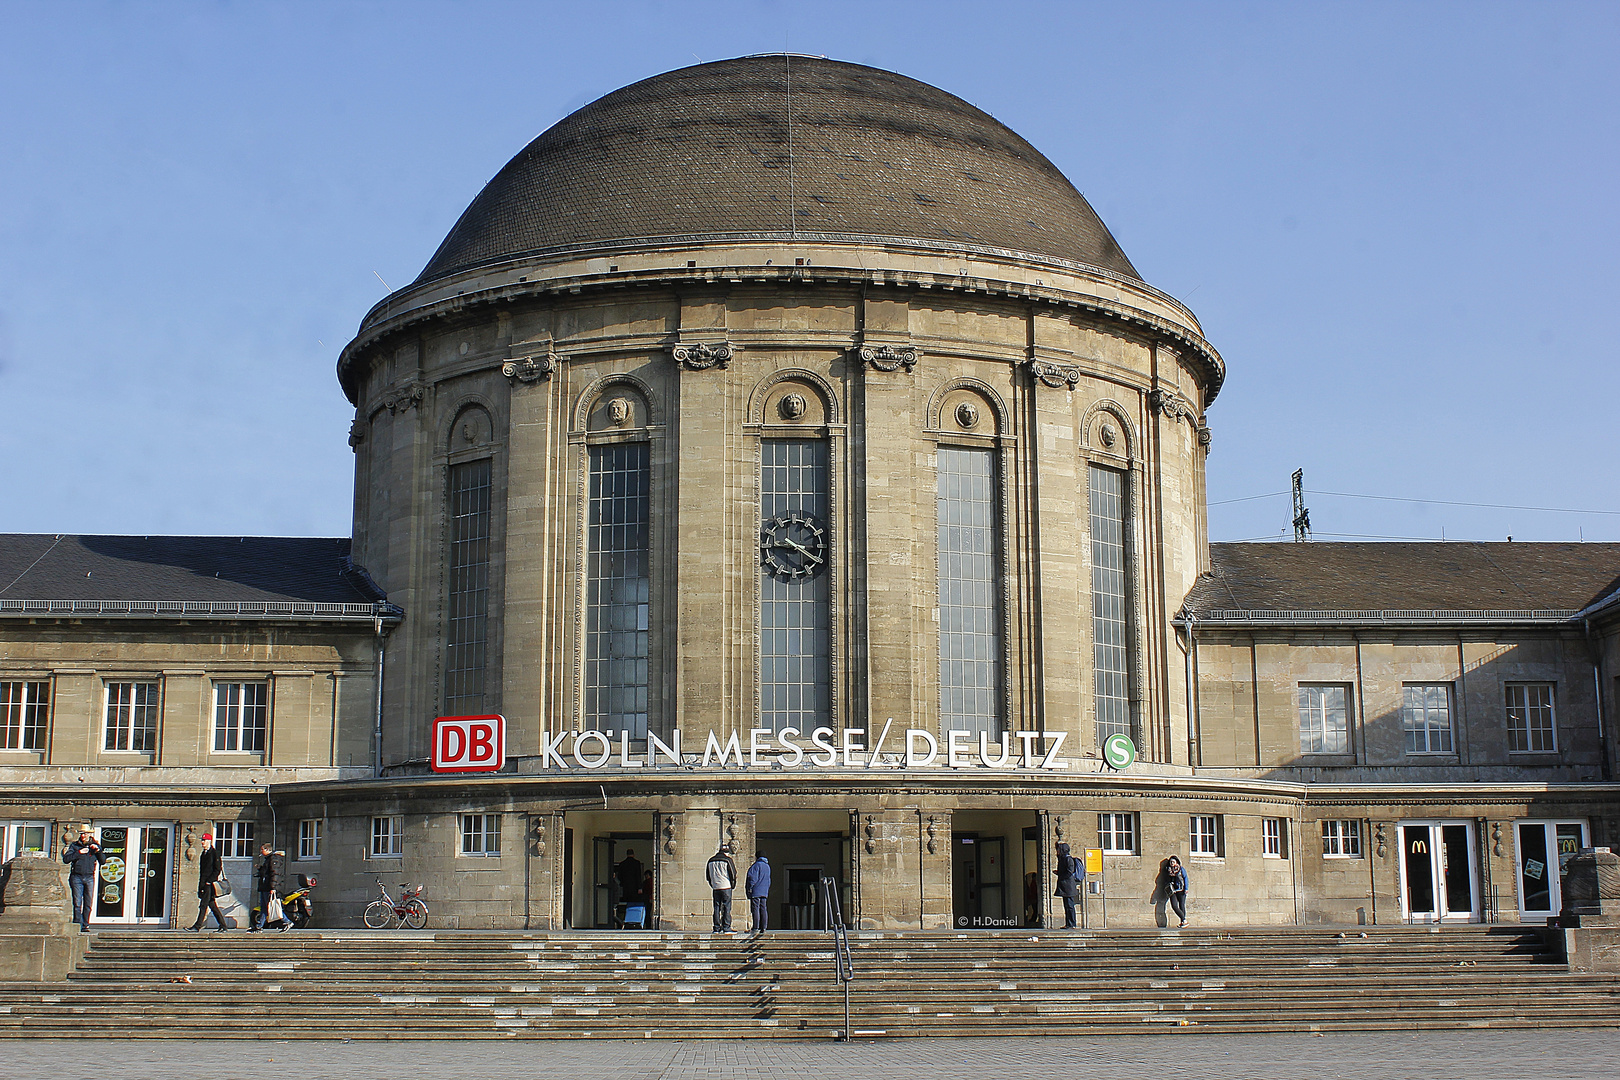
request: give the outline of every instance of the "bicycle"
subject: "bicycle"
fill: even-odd
[[[417,930],[424,929],[428,918],[428,908],[420,898],[425,890],[425,886],[419,886],[413,890],[402,884],[402,894],[398,901],[393,898],[380,878],[376,878],[381,896],[366,907],[363,918],[365,926],[372,929],[382,929],[394,920],[406,927]]]

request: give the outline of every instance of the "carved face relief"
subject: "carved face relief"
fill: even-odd
[[[778,406],[780,415],[785,419],[795,421],[803,418],[807,410],[807,400],[799,393],[788,393],[781,398]]]
[[[606,408],[608,419],[614,426],[624,426],[629,420],[632,414],[631,402],[625,397],[617,397],[608,401]]]
[[[1117,440],[1117,434],[1112,425],[1104,423],[1101,427],[1099,435],[1101,443],[1105,447],[1110,448],[1114,446]]]
[[[980,415],[978,407],[973,402],[962,402],[956,407],[955,418],[960,427],[970,429],[978,425]]]

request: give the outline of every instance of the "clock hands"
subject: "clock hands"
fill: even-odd
[[[802,554],[806,559],[818,565],[825,560],[803,545],[788,537],[784,536],[772,544],[773,547],[787,547],[795,550]]]

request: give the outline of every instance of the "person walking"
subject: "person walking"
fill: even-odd
[[[249,932],[255,932],[269,927],[269,910],[271,901],[278,897],[281,881],[281,869],[271,844],[261,844],[259,865],[256,869],[256,881],[260,904]],[[278,921],[277,930],[284,932],[288,925],[284,917]]]
[[[1178,856],[1172,855],[1167,861],[1165,869],[1166,884],[1165,889],[1170,906],[1179,920],[1179,927],[1186,927],[1186,901],[1188,890],[1188,875]]]
[[[706,879],[713,894],[713,933],[732,933],[731,903],[732,894],[736,881],[736,869],[727,847],[721,846],[706,864]]]
[[[81,932],[88,932],[91,908],[96,894],[96,881],[99,876],[99,868],[107,859],[106,853],[94,839],[89,829],[82,829],[77,841],[67,847],[62,861],[70,867],[69,884],[73,910],[73,921],[79,925]]]
[[[771,878],[770,865],[766,856],[762,853],[758,853],[746,876],[745,885],[745,894],[750,901],[751,923],[752,932],[757,933],[768,930],[769,903],[768,899],[771,886]]]
[[[202,837],[202,848],[199,858],[199,883],[197,893],[199,901],[199,909],[195,923],[186,929],[191,932],[200,932],[206,923],[210,911],[217,923],[216,932],[227,932],[227,926],[217,902],[216,884],[222,878],[222,854],[214,844],[212,833],[204,833]]]
[[[1071,853],[1070,846],[1066,843],[1057,843],[1056,848],[1056,867],[1053,871],[1057,878],[1057,885],[1055,895],[1062,898],[1065,912],[1065,920],[1064,929],[1077,929],[1076,902],[1079,895],[1078,879],[1079,875],[1078,861]]]

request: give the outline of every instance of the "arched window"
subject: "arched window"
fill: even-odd
[[[1130,609],[1127,524],[1129,487],[1129,473],[1093,463],[1089,468],[1089,491],[1092,579],[1093,656],[1096,738],[1099,745],[1115,733],[1131,735],[1129,651],[1129,613]]]
[[[994,448],[941,446],[937,450],[937,486],[940,731],[963,730],[999,738],[1003,729],[1001,598],[1002,556],[1000,539],[997,452]]]
[[[445,715],[479,714],[485,710],[485,680],[488,639],[489,583],[491,527],[491,459],[486,457],[449,466],[449,533],[445,684]]]
[[[586,520],[584,671],[582,712],[585,727],[605,731],[627,731],[633,740],[646,739],[649,715],[650,492],[650,443],[640,441],[599,444],[588,446],[588,503]]]
[[[832,548],[828,524],[829,490],[828,444],[823,439],[767,439],[761,441],[760,508],[761,521],[760,726],[773,731],[792,726],[804,732],[831,723],[831,604],[827,561]]]

